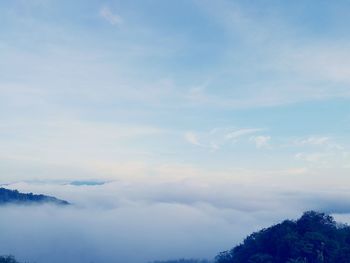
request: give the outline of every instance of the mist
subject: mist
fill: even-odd
[[[314,209],[343,214],[349,213],[347,195],[340,193],[317,193],[287,192],[283,189],[248,187],[244,185],[215,185],[205,186],[189,182],[157,183],[151,182],[133,183],[121,181],[95,185],[74,185],[68,183],[20,182],[11,184],[6,187],[28,192],[30,191],[54,195],[71,202],[72,206],[64,207],[52,205],[11,205],[1,207],[0,237],[1,249],[0,254],[13,254],[20,260],[40,263],[49,262],[55,263],[62,262],[126,262],[137,263],[180,258],[190,258],[213,259],[218,252],[229,249],[243,240],[246,235],[287,218],[297,218],[303,210]]]

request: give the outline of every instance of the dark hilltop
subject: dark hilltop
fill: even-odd
[[[15,190],[11,190],[4,188],[0,188],[0,205],[11,204],[43,204],[45,203],[59,205],[70,205],[70,203],[64,200],[59,199],[54,197],[41,194],[25,193],[20,193],[19,191]]]

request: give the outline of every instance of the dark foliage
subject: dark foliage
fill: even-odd
[[[59,205],[69,205],[68,201],[61,200],[54,197],[43,195],[42,194],[38,195],[31,193],[21,193],[16,190],[11,190],[3,188],[0,188],[0,205],[5,204],[14,203],[19,204],[23,204],[44,203],[51,203]]]
[[[252,234],[245,239],[243,243],[228,251],[223,252],[216,256],[216,263],[350,263],[350,227],[345,225],[337,225],[333,218],[327,214],[310,211],[304,213],[302,217],[296,221],[287,220],[271,227]]]
[[[17,262],[13,256],[0,256],[0,263],[19,263],[18,260]]]
[[[175,260],[158,261],[151,262],[154,263],[211,263],[207,260],[193,259],[177,259]]]

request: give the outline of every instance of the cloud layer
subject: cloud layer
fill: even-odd
[[[139,263],[151,260],[184,257],[213,257],[219,251],[230,248],[250,232],[288,217],[298,217],[303,210],[314,209],[343,214],[348,214],[350,154],[349,146],[350,112],[349,14],[349,3],[343,1],[306,4],[299,1],[276,1],[262,4],[257,1],[160,1],[82,1],[15,0],[0,2],[0,183],[22,190],[53,195],[75,203],[71,208],[35,207],[0,207],[0,253],[12,253],[24,260],[43,262],[122,262]],[[105,181],[109,183],[94,185],[73,185],[68,182],[87,180]]]
[[[241,241],[247,234],[287,218],[296,218],[304,211],[310,209],[329,212],[345,216],[349,213],[349,191],[307,191],[269,187],[262,187],[258,185],[230,183],[226,182],[205,184],[189,180],[175,182],[161,183],[156,181],[139,183],[127,181],[110,182],[98,185],[71,185],[63,182],[59,183],[23,183],[19,182],[6,187],[29,191],[49,193],[68,200],[75,204],[70,207],[40,206],[9,206],[1,207],[0,241],[2,245],[0,253],[12,253],[20,258],[40,263],[49,262],[112,262],[121,261],[134,263],[183,257],[212,258],[220,251],[228,249]]]

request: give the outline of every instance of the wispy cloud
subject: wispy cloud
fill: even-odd
[[[227,86],[227,92],[223,97],[203,90],[194,94],[193,99],[197,98],[199,103],[212,104],[235,108],[244,108],[273,106],[291,104],[298,102],[324,100],[338,98],[350,97],[349,85],[350,81],[349,75],[350,69],[348,40],[331,37],[321,39],[316,34],[298,23],[292,23],[281,14],[286,11],[284,6],[274,6],[265,11],[270,12],[271,16],[260,16],[254,5],[242,4],[238,1],[233,2],[222,0],[214,3],[209,1],[197,1],[198,5],[205,10],[210,17],[219,23],[228,35],[232,37],[231,48],[227,48],[224,52],[226,56],[230,57],[229,61],[239,61],[240,66],[227,62],[224,70],[213,70],[212,75],[219,76],[213,79],[212,86]],[[258,78],[259,85],[255,85],[251,80]],[[236,50],[241,50],[243,55],[237,54]],[[242,89],[235,89],[238,84]],[[242,79],[244,83],[242,88]]]
[[[184,257],[205,257],[212,258],[224,248],[229,248],[238,243],[248,234],[261,228],[266,227],[287,217],[292,219],[298,216],[306,209],[313,209],[334,213],[349,213],[349,190],[340,188],[332,189],[325,188],[318,190],[307,188],[290,188],[289,184],[282,184],[278,187],[232,181],[232,173],[227,176],[230,180],[213,180],[217,174],[212,174],[209,181],[203,180],[198,183],[198,178],[202,178],[202,172],[199,177],[183,180],[163,182],[152,180],[132,182],[130,177],[101,185],[89,186],[76,186],[53,182],[39,183],[29,183],[19,182],[6,186],[26,192],[49,193],[70,201],[75,204],[69,207],[35,206],[1,206],[0,241],[2,245],[2,252],[15,254],[22,259],[32,260],[36,262],[103,262],[110,263],[118,261],[125,262],[149,262],[156,259]],[[277,179],[289,173],[292,179],[299,178],[306,171],[278,172]],[[236,176],[242,178],[248,174],[240,174]],[[259,177],[265,176],[258,172]],[[136,248],[139,253],[134,253]]]
[[[348,162],[346,155],[346,151],[347,147],[338,143],[335,139],[329,136],[314,135],[298,138],[293,140],[289,147],[298,151],[294,156],[295,160],[305,162],[308,166],[313,167],[332,169],[346,167],[346,163]]]
[[[340,150],[344,149],[344,147],[338,143],[332,138],[327,136],[309,136],[302,138],[294,139],[293,144],[296,146],[302,146],[307,147],[307,146],[311,147],[316,147],[327,148],[330,150]]]
[[[318,152],[313,152],[311,153],[297,153],[295,156],[296,159],[305,161],[313,163],[327,160],[328,158],[329,157],[334,155],[330,153]]]
[[[186,132],[185,134],[185,138],[188,143],[189,141],[189,143],[197,146],[201,146],[201,144],[199,143],[197,135],[193,132]]]
[[[330,140],[330,138],[329,137],[321,136],[312,136],[295,142],[298,144],[303,145],[323,145],[327,144]]]
[[[121,16],[117,14],[112,12],[110,8],[105,6],[106,7],[102,7],[99,12],[100,16],[112,25],[115,26],[119,26],[123,24],[123,20]]]
[[[263,130],[261,129],[238,129],[240,130],[235,130],[231,132],[228,132],[225,136],[226,139],[229,140],[235,140],[239,138],[240,137],[251,134],[261,131]]]
[[[262,136],[254,136],[250,137],[250,141],[254,142],[256,146],[256,148],[262,148],[270,146],[269,145],[269,141],[270,143],[271,137],[269,136],[264,136],[260,135]]]
[[[193,145],[199,146],[204,148],[208,148],[212,150],[217,150],[223,146],[229,144],[234,144],[240,140],[240,139],[249,135],[263,131],[265,129],[249,128],[238,129],[226,128],[215,128],[207,132],[196,133],[192,131],[190,132],[186,132],[184,135],[186,141]]]

